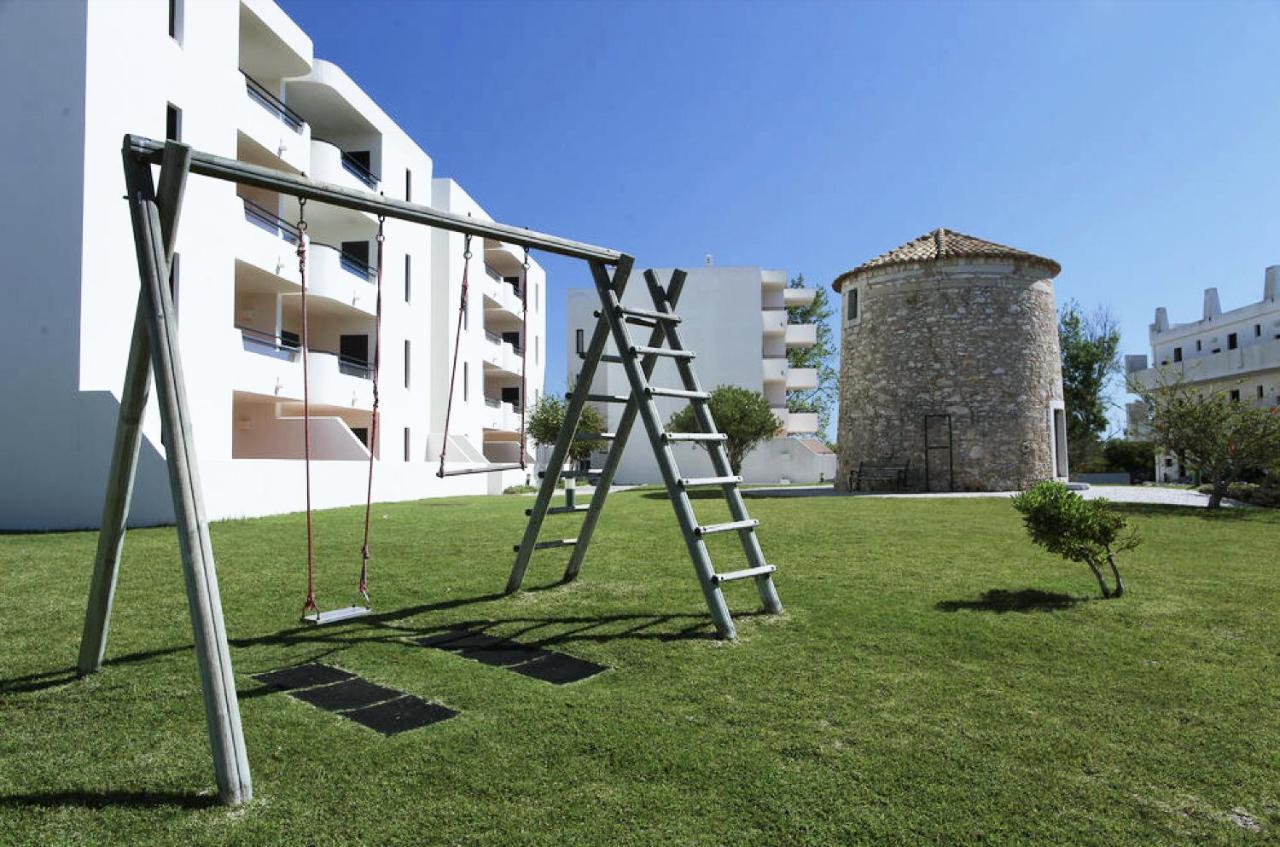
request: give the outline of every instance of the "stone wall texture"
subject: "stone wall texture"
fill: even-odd
[[[948,490],[947,449],[930,450],[930,477],[926,479],[926,415],[950,414],[955,491],[1015,490],[1054,476],[1050,414],[1051,401],[1062,401],[1062,379],[1052,278],[1058,270],[1040,261],[945,259],[871,270],[846,279],[842,286],[859,288],[859,321],[842,323],[837,486],[848,489],[861,461],[910,461],[910,490]],[[947,444],[945,423],[935,419],[930,425],[930,443]]]

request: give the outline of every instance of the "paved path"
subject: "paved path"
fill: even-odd
[[[1138,486],[1116,486],[1096,485],[1079,492],[1086,499],[1106,498],[1112,502],[1206,507],[1209,500],[1208,496],[1192,490]],[[745,497],[770,497],[855,496],[881,498],[905,498],[956,499],[986,497],[1010,497],[1018,492],[952,492],[916,493],[866,493],[850,494],[835,491],[830,485],[809,486],[758,487],[742,489]],[[1222,505],[1232,507],[1241,505],[1233,501],[1225,500]]]

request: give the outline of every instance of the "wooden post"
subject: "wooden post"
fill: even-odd
[[[168,268],[162,228],[149,165],[132,156],[127,137],[123,154],[128,198],[146,312],[146,323],[161,415],[162,428],[198,668],[200,675],[219,798],[230,806],[252,798],[251,778],[242,733],[235,685],[221,608],[216,572],[202,499],[171,296],[168,286]],[[190,150],[173,144],[166,145],[166,157],[171,163]]]
[[[141,426],[150,392],[151,370],[146,308],[143,295],[139,292],[115,435],[87,609],[77,667],[81,676],[99,670],[103,659],[141,443]],[[171,264],[190,157],[190,148],[175,146],[167,149],[161,170],[157,202],[166,261]]]

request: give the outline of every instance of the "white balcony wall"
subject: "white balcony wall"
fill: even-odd
[[[255,97],[246,81],[244,88],[244,94],[239,103],[238,129],[277,158],[285,166],[299,172],[307,169],[310,160],[311,142],[310,125],[304,122],[298,127],[291,126],[287,117],[280,114],[271,104]],[[271,84],[256,80],[273,96],[278,97],[282,88],[277,86],[273,91]]]
[[[817,388],[817,370],[808,368],[788,368],[786,376],[786,386],[788,390],[811,390]]]
[[[816,325],[810,324],[788,324],[785,329],[785,344],[787,348],[806,347],[813,347],[816,343]]]

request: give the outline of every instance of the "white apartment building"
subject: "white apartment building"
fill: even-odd
[[[1216,287],[1204,291],[1202,319],[1189,323],[1170,324],[1166,307],[1156,308],[1155,321],[1149,327],[1151,362],[1142,354],[1125,356],[1128,378],[1148,387],[1178,380],[1208,392],[1221,392],[1236,401],[1275,407],[1280,400],[1280,265],[1266,268],[1263,297],[1259,302],[1223,312]],[[1157,457],[1156,479],[1161,482],[1182,479],[1188,474],[1173,455]],[[1147,413],[1141,401],[1127,405],[1129,435],[1142,438]]]
[[[0,107],[10,119],[4,142],[10,166],[0,178],[5,205],[0,240],[7,307],[0,315],[7,407],[0,447],[0,528],[66,528],[98,525],[139,284],[132,231],[123,195],[121,140],[126,133],[181,140],[199,150],[487,220],[484,209],[454,181],[435,177],[432,159],[337,66],[314,57],[311,39],[270,0],[150,0],[0,3]],[[212,519],[279,513],[303,509],[299,275],[296,248],[299,205],[290,197],[191,175],[179,224],[173,281],[183,364],[207,512]],[[389,219],[385,225],[379,428],[373,498],[382,501],[496,491],[527,479],[521,470],[437,479],[463,268],[463,236]],[[308,295],[314,503],[319,509],[363,502],[369,452],[377,220],[371,215],[310,202],[305,206],[309,237]],[[531,401],[541,394],[545,361],[546,274],[534,261],[525,274],[519,249],[477,240],[469,266],[470,298],[464,323],[447,458],[452,468],[516,461],[520,453],[521,348],[528,348],[526,390]],[[173,515],[153,391],[131,513],[133,524],[169,522]],[[521,330],[520,286],[528,285],[528,335]]]
[[[817,369],[789,368],[786,353],[789,348],[813,346],[816,342],[816,325],[789,324],[786,307],[811,304],[817,293],[811,289],[787,288],[787,272],[750,267],[703,266],[690,269],[676,312],[681,316],[681,342],[697,354],[692,365],[705,391],[721,385],[736,385],[764,394],[782,424],[784,435],[758,446],[744,461],[743,476],[747,482],[813,481],[834,479],[837,460],[819,437],[784,437],[817,433],[817,413],[788,412],[787,391],[816,388]],[[568,290],[567,376],[570,384],[575,384],[584,352],[595,328],[600,301],[595,288]],[[619,484],[661,483],[661,476],[642,425],[636,421],[615,478]],[[714,476],[706,450],[694,444],[673,444],[681,471],[688,476]],[[627,394],[630,388],[621,365],[601,363],[593,383],[592,393]],[[639,271],[635,272],[622,300],[628,306],[652,309],[653,304]],[[673,361],[664,358],[659,360],[650,382],[657,386],[682,387]],[[624,407],[618,404],[596,405],[608,431],[613,431]],[[684,401],[672,398],[655,398],[664,422],[684,405]],[[671,269],[656,271],[663,285],[670,279]],[[611,339],[605,353],[617,354]]]

